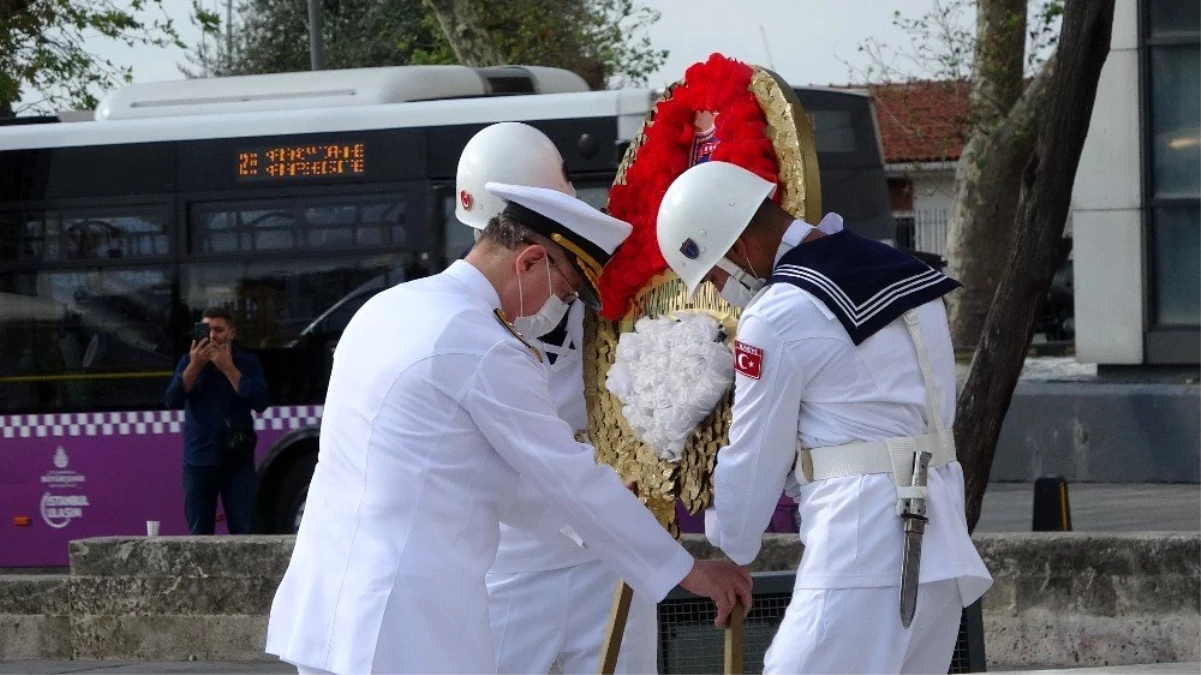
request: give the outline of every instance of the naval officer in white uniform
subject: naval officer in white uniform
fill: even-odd
[[[496,551],[501,518],[524,519],[523,526],[544,528],[543,519],[510,509],[520,474],[562,511],[571,527],[638,592],[658,601],[676,584],[717,601],[721,623],[735,602],[750,602],[750,575],[730,563],[695,561],[630,493],[611,468],[595,464],[591,447],[577,443],[550,401],[542,353],[518,335],[504,317],[534,315],[552,296],[598,303],[597,279],[602,264],[629,231],[629,226],[561,193],[545,189],[488,184],[491,191],[509,202],[468,256],[437,275],[399,285],[374,296],[353,317],[337,346],[324,412],[318,460],[292,558],[275,597],[268,626],[267,651],[307,672],[362,673],[487,673],[495,670],[484,578]]]
[[[543,674],[554,670],[566,675],[597,672],[614,594],[620,581],[617,574],[580,540],[560,516],[560,526],[538,533],[501,523],[498,552],[486,579],[497,672]],[[485,190],[488,181],[552,189],[574,196],[575,191],[565,172],[565,161],[553,142],[539,130],[523,123],[505,122],[486,127],[471,138],[460,156],[456,181],[456,217],[480,234],[490,219],[504,208],[505,202]],[[554,296],[536,315],[513,319],[514,327],[546,355],[550,397],[560,416],[577,433],[588,428],[584,393],[582,348],[585,305],[580,300],[567,305]],[[657,607],[651,598],[634,594],[615,669],[616,674],[654,673],[657,669]],[[524,479],[517,488],[528,502],[528,507],[552,514],[559,510]]]
[[[895,249],[843,230],[839,216],[830,215],[816,228],[791,216],[770,200],[776,186],[731,163],[711,162],[690,168],[669,187],[658,214],[657,233],[661,253],[692,292],[707,278],[730,303],[743,307],[735,348],[735,397],[729,445],[719,451],[714,480],[714,508],[706,512],[706,535],[735,562],[749,565],[760,551],[761,537],[786,482],[798,501],[803,552],[792,600],[765,660],[764,673],[947,673],[963,607],[979,598],[992,582],[968,535],[964,511],[963,477],[950,433],[955,407],[954,361],[942,296],[959,284]],[[899,610],[904,537],[898,512],[901,497],[921,494],[928,505],[915,615],[906,629]],[[931,453],[926,490],[897,490],[911,483],[915,448]]]

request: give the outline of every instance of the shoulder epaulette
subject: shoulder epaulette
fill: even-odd
[[[540,363],[544,361],[542,352],[525,339],[507,320],[501,309],[495,309],[494,314],[499,322],[515,337],[525,345]]]

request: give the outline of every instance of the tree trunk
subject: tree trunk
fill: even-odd
[[[505,63],[505,59],[492,32],[482,19],[485,15],[483,3],[487,0],[423,0],[434,14],[459,62],[464,65],[477,67],[501,65]]]
[[[1027,0],[979,0],[977,7],[977,30],[969,108],[970,134],[957,166],[955,188],[950,214],[947,246],[948,274],[964,283],[964,289],[948,297],[953,342],[957,348],[971,349],[975,344],[1013,240],[1013,220],[1018,194],[1020,173],[1031,147],[1025,128],[1007,129],[1005,123],[1022,95]]]
[[[1006,260],[993,303],[983,324],[979,344],[958,402],[954,432],[959,456],[965,467],[968,530],[976,526],[1003,421],[1024,362],[1037,307],[1048,290],[1058,258],[1078,163],[1089,125],[1101,70],[1109,51],[1115,0],[1072,0],[1065,3],[1060,41],[1035,123],[1031,156],[1021,175],[1014,245]]]

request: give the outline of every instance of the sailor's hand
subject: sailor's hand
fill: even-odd
[[[731,612],[736,604],[741,604],[745,611],[749,611],[752,603],[752,582],[749,570],[727,561],[716,561],[696,560],[692,569],[686,577],[680,582],[680,586],[695,594],[711,598],[717,604],[717,614],[715,625],[719,628],[724,628]]]

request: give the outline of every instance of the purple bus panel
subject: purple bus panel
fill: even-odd
[[[781,496],[765,531],[769,533],[797,533],[799,529],[797,519],[797,507],[796,502],[786,495]],[[677,522],[681,533],[704,534],[704,513],[689,514],[681,502],[677,501],[676,508]]]
[[[89,537],[146,535],[146,521],[160,521],[160,535],[187,535],[182,498],[182,410],[0,416],[0,551],[0,567],[59,567],[68,565],[68,541]],[[255,418],[259,437],[257,453],[260,459],[277,440],[290,431],[319,423],[321,406],[272,407]],[[217,525],[223,531],[223,519]]]
[[[70,540],[101,536],[144,536],[147,521],[160,521],[160,536],[187,535],[182,496],[182,411],[150,411],[0,416],[0,551],[0,567],[60,567],[68,565],[68,545]],[[286,433],[319,424],[322,406],[280,406],[255,416],[259,459]],[[795,503],[783,495],[768,527],[768,532],[796,532]],[[676,505],[681,532],[704,533],[703,515],[689,516],[680,504]],[[218,521],[218,532],[225,532],[223,519]]]

